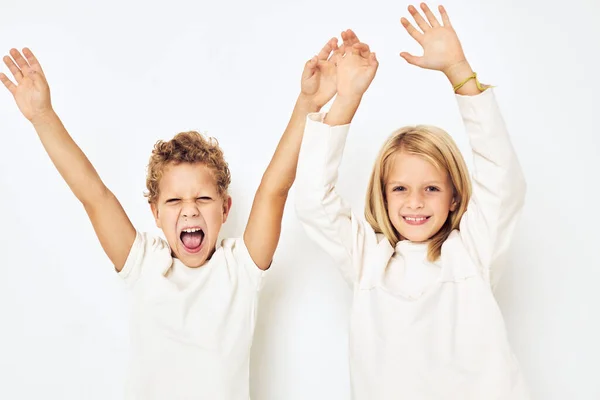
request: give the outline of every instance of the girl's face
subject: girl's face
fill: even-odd
[[[389,172],[385,186],[385,193],[387,201],[387,212],[392,224],[402,238],[415,242],[423,242],[428,240],[442,228],[450,212],[455,210],[454,191],[447,171],[439,169],[423,157],[400,151],[392,156]]]

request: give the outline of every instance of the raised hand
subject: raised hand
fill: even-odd
[[[326,104],[336,93],[336,67],[338,60],[343,54],[344,46],[338,48],[338,42],[336,38],[331,38],[318,54],[306,63],[302,76],[301,85],[301,91],[303,95],[311,99],[312,103],[319,108]]]
[[[414,27],[406,18],[402,17],[401,22],[410,36],[416,40],[423,48],[423,56],[416,56],[405,52],[399,53],[408,63],[418,66],[422,68],[441,71],[448,75],[450,70],[462,64],[466,64],[466,59],[460,42],[452,26],[449,18],[443,6],[439,6],[439,10],[442,20],[442,25],[437,19],[433,13],[424,2],[420,6],[426,18],[426,20],[413,5],[409,6],[408,10],[414,19],[420,30]]]
[[[337,74],[337,88],[338,96],[343,97],[362,96],[372,82],[379,65],[375,55],[370,49],[368,45],[359,41],[355,33],[351,29],[341,33],[344,40],[344,55],[338,59]]]
[[[0,80],[13,96],[18,107],[22,113],[28,120],[33,121],[37,117],[52,111],[49,87],[42,69],[37,59],[29,49],[25,48],[22,55],[18,50],[14,49],[9,50],[12,57],[6,56],[2,59],[11,72],[16,82],[16,84],[11,81],[5,74],[0,73]]]

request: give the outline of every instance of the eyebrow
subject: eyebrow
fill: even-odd
[[[428,186],[433,185],[437,185],[442,186],[443,184],[442,182],[438,181],[428,181],[424,183],[423,184],[423,185]],[[401,185],[406,185],[406,183],[399,181],[391,181],[385,184],[387,185],[385,186],[390,185],[398,184]]]
[[[175,192],[170,193],[169,196],[163,194],[163,196],[166,200],[175,198],[180,199],[191,198],[212,197],[216,196],[216,192],[212,192],[207,190],[208,191],[203,192],[199,192],[197,193],[193,196],[183,196],[179,193]]]

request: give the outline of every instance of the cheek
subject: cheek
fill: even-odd
[[[388,199],[386,210],[387,208],[388,217],[394,226],[396,224],[401,220],[400,213],[402,206],[402,201],[397,197],[392,197]]]
[[[174,208],[170,207],[166,207],[161,210],[160,211],[159,215],[159,219],[163,225],[169,226],[172,225],[177,222],[178,217],[178,212],[179,211]]]
[[[217,225],[222,224],[223,218],[223,206],[220,204],[212,204],[203,210],[203,215],[207,224],[212,225]]]
[[[389,212],[392,212],[397,210],[402,207],[402,201],[400,197],[399,196],[389,195],[387,198],[387,208]]]
[[[445,197],[447,196],[444,196],[437,199],[435,199],[433,206],[435,210],[438,214],[443,214],[447,215],[450,211],[451,201],[452,200]]]

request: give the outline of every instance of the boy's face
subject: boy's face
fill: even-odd
[[[162,230],[175,257],[182,261],[185,265],[192,268],[201,266],[212,256],[222,224],[226,221],[231,205],[231,197],[224,198],[218,194],[217,186],[211,169],[202,163],[182,163],[177,165],[173,164],[166,166],[159,184],[159,195],[156,203],[150,205],[158,227]]]

